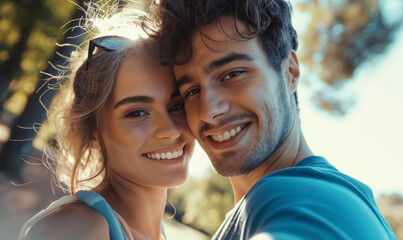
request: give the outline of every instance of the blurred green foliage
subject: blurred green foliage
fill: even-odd
[[[66,38],[61,27],[72,18],[77,11],[77,7],[74,1],[67,1],[45,0],[40,1],[20,0],[13,1],[5,0],[0,3],[0,92],[0,124],[3,129],[10,129],[1,132],[0,151],[0,169],[5,171],[12,177],[19,178],[24,163],[21,159],[21,155],[29,155],[33,148],[30,140],[35,138],[37,128],[33,128],[38,122],[42,123],[46,116],[45,105],[50,101],[42,100],[42,95],[48,87],[40,88],[46,81],[40,71],[51,72],[53,66],[47,62],[56,59],[58,49],[56,43],[64,42]],[[52,94],[48,94],[45,98],[51,98]],[[13,142],[8,139],[15,139],[20,141]],[[62,65],[63,58],[58,64]]]
[[[226,213],[234,207],[234,199],[231,185],[228,179],[211,170],[206,177],[199,179],[190,178],[183,186],[174,189],[170,189],[168,193],[168,199],[173,205],[167,204],[167,212],[171,213],[175,219],[212,236],[218,227],[225,218]]]
[[[403,196],[399,194],[395,193],[396,194],[385,194],[380,196],[377,200],[378,207],[395,234],[398,239],[403,239]]]
[[[23,0],[11,1],[7,0],[0,3],[1,18],[0,49],[0,126],[4,129],[11,129],[0,132],[0,169],[4,170],[11,176],[18,178],[23,164],[21,155],[28,155],[33,148],[31,141],[20,141],[24,140],[31,140],[36,137],[36,132],[46,117],[46,109],[50,104],[55,91],[47,91],[56,80],[48,76],[58,76],[63,69],[75,45],[79,45],[84,40],[81,27],[76,27],[81,24],[85,15],[84,10],[88,0],[65,0],[61,1],[53,0],[45,0],[37,1]],[[112,1],[102,0],[97,2],[105,7],[113,3]],[[16,138],[19,142],[12,143],[7,140]]]
[[[24,109],[28,96],[34,92],[38,81],[40,80],[40,71],[45,70],[48,65],[47,61],[55,54],[56,43],[64,38],[61,28],[69,19],[77,7],[70,2],[66,1],[49,0],[43,1],[33,1],[21,0],[15,1],[3,0],[0,5],[0,11],[1,15],[0,24],[0,79],[2,83],[0,83],[2,96],[1,100],[4,108],[14,114],[19,115]]]
[[[392,22],[387,18],[388,14],[380,7],[394,0],[350,0],[346,1],[324,0],[301,0],[296,6],[300,12],[306,15],[309,19],[305,32],[299,37],[301,45],[299,53],[300,62],[310,70],[311,75],[306,74],[301,78],[310,85],[320,82],[322,86],[312,93],[313,103],[326,112],[337,115],[344,115],[355,101],[351,98],[346,98],[340,94],[346,82],[352,79],[355,71],[369,60],[384,53],[389,45],[393,42],[396,30],[402,25],[403,15],[398,15]]]

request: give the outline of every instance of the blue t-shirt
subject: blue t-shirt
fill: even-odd
[[[231,240],[256,238],[261,239],[291,240],[296,239],[350,239],[354,240],[361,239],[369,240],[392,239],[397,239],[390,227],[380,213],[375,202],[371,189],[363,183],[340,172],[321,157],[313,156],[302,160],[294,167],[283,169],[267,175],[258,181],[227,215],[225,220],[214,236],[214,240]]]

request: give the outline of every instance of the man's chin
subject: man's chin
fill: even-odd
[[[211,158],[211,161],[213,166],[218,173],[223,176],[228,177],[241,175],[250,172],[255,167],[251,166],[243,166],[239,165],[239,164],[241,160],[240,159],[236,160],[235,158],[224,158],[227,160],[221,159]],[[230,159],[233,161],[228,161]]]
[[[231,169],[227,167],[229,166],[215,166],[213,163],[214,169],[215,167],[216,172],[222,176],[227,177],[237,176],[240,175],[239,170],[237,169]]]
[[[228,177],[238,175],[238,172],[239,166],[232,161],[230,161],[235,159],[230,157],[225,157],[220,154],[220,156],[217,156],[210,153],[208,153],[208,155],[212,164],[214,168],[220,175]],[[226,154],[227,156],[230,154]]]

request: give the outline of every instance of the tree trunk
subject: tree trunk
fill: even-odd
[[[4,170],[9,176],[17,179],[21,179],[21,171],[25,161],[20,157],[31,154],[33,148],[32,141],[37,135],[36,131],[32,129],[20,128],[23,127],[32,127],[36,123],[43,123],[46,119],[46,111],[41,104],[40,101],[48,108],[56,91],[52,90],[49,91],[41,97],[41,96],[48,88],[46,86],[41,88],[39,92],[34,92],[29,98],[26,106],[23,112],[16,120],[11,130],[10,142],[5,143],[0,154],[0,170]],[[75,50],[75,47],[64,46],[57,49],[60,54],[55,54],[50,62],[54,65],[66,65],[66,59],[59,55],[70,56],[71,52]],[[79,45],[83,40],[82,34],[84,30],[77,28],[73,31],[66,32],[64,43],[69,43],[73,45]],[[78,9],[77,9],[72,19],[77,19],[84,18],[85,16],[84,12]],[[55,69],[49,64],[45,72],[54,75],[58,75],[58,70]],[[42,85],[44,81],[38,81],[36,88],[38,90]],[[83,1],[79,4],[83,7],[84,6]],[[81,36],[77,37],[70,38],[73,36]]]

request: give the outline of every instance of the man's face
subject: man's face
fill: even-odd
[[[221,174],[227,176],[234,176],[250,172],[265,161],[283,141],[289,132],[292,120],[292,114],[290,103],[293,92],[288,86],[282,72],[278,73],[270,66],[257,38],[246,40],[241,38],[234,27],[234,21],[232,17],[222,17],[221,22],[208,25],[203,28],[202,32],[206,37],[201,37],[200,32],[196,31],[192,39],[193,51],[192,58],[185,64],[174,67],[175,76],[178,82],[179,90],[185,101],[185,108],[189,125],[201,146],[207,153],[217,171]],[[246,34],[246,27],[242,22],[237,21],[238,29]]]

